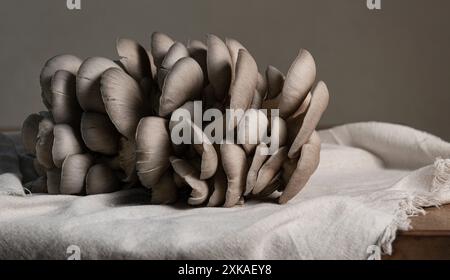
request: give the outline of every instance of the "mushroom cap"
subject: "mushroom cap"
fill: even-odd
[[[163,117],[168,115],[189,100],[200,94],[203,86],[203,73],[200,67],[196,61],[188,56],[177,61],[165,79],[160,100],[159,115]]]
[[[308,109],[311,102],[312,96],[311,91],[310,94],[309,92],[300,106],[287,120],[290,121],[293,119],[297,119],[305,117],[304,116],[304,114],[307,110]],[[298,131],[299,127],[295,129]]]
[[[85,181],[87,173],[89,169],[93,163],[93,159],[91,155],[87,154],[74,154],[66,157],[62,165],[60,189],[60,193],[69,195],[80,194],[84,193],[85,189]]]
[[[217,169],[219,161],[218,156],[214,147],[207,135],[204,134],[200,127],[199,127],[189,119],[185,121],[187,121],[190,123],[190,127],[192,127],[193,146],[197,153],[201,156],[200,179],[205,180],[211,178],[215,173]],[[195,143],[202,142],[199,144]]]
[[[163,60],[171,46],[175,43],[175,41],[167,35],[163,33],[159,32],[154,32],[151,36],[151,53],[153,57],[156,67],[158,68],[160,67]]]
[[[129,140],[122,136],[119,141],[119,153],[118,157],[119,161],[119,166],[124,172],[126,177],[121,181],[125,182],[130,183],[134,180],[136,180],[136,165],[135,167],[136,159],[136,144],[134,139]]]
[[[240,49],[237,61],[236,68],[236,73],[235,78],[232,83],[230,89],[230,109],[237,110],[241,109],[245,111],[249,108],[252,102],[254,94],[256,89],[258,77],[258,71],[256,63],[252,56],[244,49]],[[234,129],[239,121],[240,120],[235,120],[230,123],[232,124]]]
[[[162,88],[165,79],[170,70],[172,69],[176,62],[182,58],[187,57],[189,57],[189,53],[187,49],[182,43],[178,42],[176,42],[171,46],[162,62],[157,74],[158,76],[158,83],[161,87]]]
[[[120,135],[106,114],[84,112],[81,119],[81,135],[84,142],[88,148],[92,151],[107,155],[113,155],[118,153],[118,144]]]
[[[202,42],[198,40],[191,40],[190,42],[189,40],[187,47],[189,54],[189,56],[193,58],[199,64],[202,69],[204,78],[204,83],[205,85],[209,83],[208,75],[207,62],[207,45]]]
[[[52,169],[55,167],[52,156],[52,150],[54,139],[54,134],[53,132],[54,128],[54,124],[52,120],[46,117],[44,117],[39,124],[39,130],[36,143],[36,157],[39,163],[47,169]]]
[[[273,116],[270,122],[270,146],[274,145],[274,147],[281,147],[285,145],[287,141],[288,136],[288,132],[287,125],[285,120],[277,116]]]
[[[188,185],[193,189],[188,200],[188,204],[193,205],[199,205],[205,202],[208,198],[209,188],[207,183],[199,178],[198,172],[188,161],[174,157],[170,157],[170,162],[174,170],[185,182]]]
[[[116,48],[122,64],[129,75],[133,77],[136,81],[140,81],[145,78],[152,78],[152,67],[149,56],[146,50],[137,42],[131,39],[125,38],[119,38],[116,43]]]
[[[257,84],[256,89],[260,94],[263,98],[265,98],[267,93],[268,86],[267,82],[266,77],[262,75],[262,74],[258,72],[257,80]]]
[[[306,49],[301,49],[297,57],[292,64],[287,74],[283,87],[279,104],[280,114],[281,117],[286,118],[290,116],[301,104],[311,88],[315,80],[316,74],[316,67],[314,59],[310,53]]]
[[[267,145],[264,143],[260,143],[256,148],[247,176],[246,185],[244,195],[247,195],[251,193],[255,186],[258,175],[258,173],[261,167],[266,160],[269,156],[268,154],[263,154],[262,150],[267,148]]]
[[[220,151],[223,169],[226,175],[227,179],[227,185],[226,198],[225,202],[224,207],[232,207],[237,204],[245,189],[246,182],[247,166],[247,161],[245,152],[239,145],[233,144],[225,143],[220,145]]]
[[[78,103],[76,95],[76,76],[68,71],[62,70],[58,70],[54,75],[51,82],[52,102],[52,107],[51,111],[56,124],[66,123],[67,124],[75,124],[79,123],[81,113],[81,109]]]
[[[232,62],[229,50],[225,44],[221,39],[214,35],[211,34],[207,36],[207,67],[208,77],[210,82],[214,89],[217,100],[222,100],[226,97],[229,90],[231,80],[232,72]]]
[[[110,167],[106,164],[97,164],[90,167],[87,173],[86,178],[86,193],[89,195],[96,194],[100,194],[113,192],[119,190],[120,186],[120,182],[116,175]]]
[[[103,103],[102,97],[100,91],[100,80],[103,74],[107,69],[112,68],[120,69],[119,65],[113,61],[109,59],[101,57],[92,57],[85,60],[80,67],[77,75],[76,82],[77,98],[81,107],[84,111],[91,112],[106,113],[105,106]]]
[[[144,186],[149,188],[156,184],[170,165],[169,159],[171,154],[171,142],[168,130],[168,120],[158,117],[147,117],[142,119],[139,123],[136,134],[136,167],[139,179]]]
[[[317,168],[319,164],[320,160],[320,150],[321,146],[320,142],[320,138],[317,132],[313,132],[310,138],[306,144],[302,146],[300,158],[295,169],[292,174],[283,192],[279,198],[278,202],[281,204],[285,204],[295,196],[301,191]]]
[[[128,139],[133,139],[135,136],[136,128],[141,118],[146,115],[146,110],[149,109],[149,102],[147,98],[143,93],[135,80],[121,69],[115,68],[110,68],[104,72],[101,78],[101,96],[107,113],[117,130]]]
[[[247,50],[240,42],[235,39],[231,38],[225,38],[225,44],[227,47],[230,54],[231,60],[232,72],[232,76],[231,81],[234,80],[235,73],[236,69],[237,60],[238,58],[239,50],[244,49],[242,50]]]
[[[322,116],[328,105],[329,101],[329,94],[327,86],[324,82],[320,81],[317,85],[313,91],[311,101],[303,119],[302,125],[291,146],[288,154],[290,158],[295,158],[299,155],[301,147],[306,143],[313,133],[317,126]]]
[[[32,155],[36,155],[36,146],[37,138],[39,131],[39,124],[43,117],[42,115],[38,114],[32,114],[27,117],[23,123],[21,133],[22,141],[24,148],[26,152]]]
[[[227,179],[222,167],[221,168],[220,164],[217,170],[212,179],[213,191],[208,201],[207,207],[216,207],[221,206],[225,203],[227,186]]]
[[[54,138],[52,152],[53,161],[56,167],[61,168],[63,163],[67,156],[82,153],[84,149],[82,142],[78,133],[70,125],[64,124],[56,124],[53,130]]]
[[[275,153],[270,156],[267,160],[261,167],[258,174],[255,186],[252,191],[253,194],[259,194],[263,189],[267,187],[274,178],[281,170],[283,163],[287,158],[287,147],[280,147]]]
[[[237,137],[238,143],[242,145],[247,155],[252,153],[256,147],[263,139],[267,132],[268,126],[268,120],[266,115],[262,111],[255,109],[248,109],[245,113],[241,120],[239,122],[237,129]]]
[[[42,91],[43,103],[50,109],[52,104],[51,89],[51,80],[55,73],[59,70],[65,70],[75,75],[76,75],[82,62],[81,59],[73,55],[68,54],[64,54],[53,57],[46,62],[40,74],[40,83]]]
[[[272,65],[269,65],[266,69],[265,75],[266,75],[268,93],[267,94],[267,99],[272,99],[278,96],[282,91],[285,79],[285,77],[283,73]]]

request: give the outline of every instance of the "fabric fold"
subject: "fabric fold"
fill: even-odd
[[[249,201],[244,205],[227,209],[189,207],[185,205],[164,206],[150,205],[150,196],[146,190],[136,189],[86,197],[37,195],[22,197],[0,195],[0,259],[66,259],[66,249],[72,245],[79,246],[82,259],[380,259],[383,254],[391,254],[398,230],[408,230],[410,226],[410,217],[424,214],[427,207],[450,203],[450,144],[432,135],[405,126],[374,122],[349,124],[318,132],[323,140],[320,166],[302,191],[286,205],[279,205],[269,198],[262,201]]]

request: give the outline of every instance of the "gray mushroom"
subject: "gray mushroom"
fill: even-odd
[[[118,153],[118,145],[120,136],[119,134],[110,120],[107,115],[98,113],[92,113],[84,112],[81,119],[81,135],[84,142],[88,148],[92,151],[100,153],[107,155],[114,155]]]

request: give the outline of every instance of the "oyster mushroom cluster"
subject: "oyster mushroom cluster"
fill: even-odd
[[[25,150],[34,157],[34,166],[40,177],[31,183],[32,189],[55,194],[68,194],[85,195],[111,192],[125,188],[143,186],[151,190],[151,201],[155,204],[170,204],[182,199],[195,206],[232,207],[254,197],[275,197],[279,203],[285,203],[299,193],[319,165],[320,139],[315,129],[328,104],[329,94],[324,82],[315,83],[316,65],[310,53],[302,48],[286,75],[270,65],[262,75],[253,57],[243,45],[234,39],[221,39],[214,35],[208,35],[205,42],[191,39],[186,45],[156,31],[151,37],[150,51],[131,39],[118,39],[117,44],[118,59],[114,60],[102,57],[91,57],[84,60],[72,55],[60,55],[52,58],[45,64],[40,77],[43,102],[48,111],[30,115],[23,124],[22,134]],[[246,129],[256,137],[256,142],[247,141],[248,134],[238,134],[235,142],[210,136],[211,127],[218,122],[225,122],[227,109],[244,111],[243,117],[234,117],[224,125],[227,131]],[[172,136],[176,127],[181,125],[188,127],[192,139],[201,139],[190,144],[174,142]],[[194,121],[197,100],[202,102],[201,113],[213,108],[220,112],[214,119]],[[191,118],[181,120],[173,117],[181,110],[191,112]],[[269,138],[265,142],[259,131],[264,131]],[[264,152],[270,147],[278,147],[271,153]],[[279,114],[271,115],[271,109],[278,109]]]

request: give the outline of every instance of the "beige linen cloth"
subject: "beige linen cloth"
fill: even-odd
[[[1,169],[11,181],[5,180],[1,174],[0,197],[0,259],[64,259],[68,257],[67,248],[72,245],[79,246],[82,259],[379,259],[382,254],[390,254],[397,229],[409,229],[409,216],[425,213],[421,207],[450,203],[450,144],[432,135],[403,126],[370,122],[344,125],[319,132],[323,141],[320,166],[302,192],[286,205],[279,205],[269,201],[248,201],[245,205],[229,209],[219,208],[193,208],[182,205],[168,206],[149,205],[149,192],[142,189],[127,190],[116,193],[83,197],[71,196],[53,196],[38,194],[25,195],[12,178],[20,178],[21,174],[9,165],[17,160],[17,156],[8,155],[16,160],[5,160],[6,146],[2,144]]]

